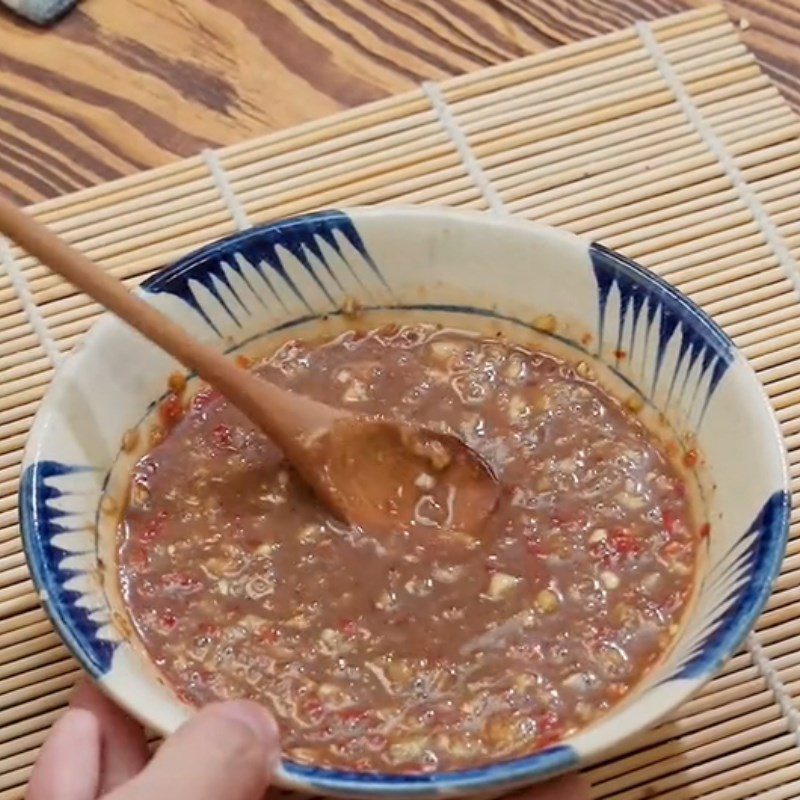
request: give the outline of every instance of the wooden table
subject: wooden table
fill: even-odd
[[[406,90],[426,79],[449,76],[625,26],[637,18],[651,19],[701,4],[702,0],[344,0],[87,0],[49,31],[22,23],[7,12],[0,12],[0,185],[22,201],[35,201],[165,163],[208,146],[227,144]],[[795,108],[800,109],[800,0],[737,0],[726,5],[734,19],[741,20],[744,38]]]

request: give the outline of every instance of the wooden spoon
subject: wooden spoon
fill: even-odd
[[[483,459],[457,437],[408,424],[355,415],[279,387],[238,366],[229,358],[200,342],[79,252],[11,203],[0,196],[0,232],[127,323],[222,393],[278,446],[292,465],[332,511],[349,523],[371,530],[398,530],[420,525],[465,530],[474,528],[495,508],[500,489],[492,472]]]

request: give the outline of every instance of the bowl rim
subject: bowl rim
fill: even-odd
[[[418,796],[442,793],[471,794],[502,789],[542,780],[575,769],[613,746],[617,746],[660,721],[709,682],[719,667],[715,666],[705,674],[678,681],[668,707],[658,709],[658,713],[643,714],[636,730],[622,734],[605,745],[579,753],[569,746],[571,737],[530,755],[473,768],[420,775],[385,773],[362,773],[296,764],[284,759],[275,776],[275,783],[290,788],[308,789],[340,796]],[[563,246],[589,248],[593,242],[570,232],[529,220],[474,210],[399,205],[387,207],[357,206],[323,210],[279,219],[229,235],[192,251],[149,276],[136,291],[145,293],[154,286],[168,284],[175,276],[215,254],[232,249],[269,231],[275,231],[301,221],[322,220],[345,214],[357,224],[366,217],[379,217],[393,223],[421,216],[436,221],[465,221],[499,231],[508,228],[550,238]],[[788,460],[780,425],[752,366],[721,327],[692,300],[664,279],[616,251],[594,244],[647,282],[659,286],[708,328],[730,344],[735,366],[746,371],[760,391],[760,409],[769,418],[771,433],[767,445],[781,453],[781,480],[785,501],[779,510],[781,531],[769,556],[767,573],[757,589],[756,601],[747,608],[734,611],[736,629],[719,655],[723,664],[743,645],[768,600],[783,562],[790,524],[790,481]],[[22,473],[18,495],[22,545],[35,588],[52,624],[76,660],[126,711],[147,722],[147,714],[140,704],[103,679],[102,674],[74,634],[72,626],[49,601],[48,588],[53,582],[40,555],[37,515],[36,481],[29,478],[41,468],[39,454],[54,399],[49,386],[32,422],[22,459]],[[86,333],[78,347],[66,356],[51,378],[50,385],[78,369],[85,350],[83,344],[102,337],[107,326],[117,321],[109,312],[104,312]]]

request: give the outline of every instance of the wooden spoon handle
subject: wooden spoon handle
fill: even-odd
[[[238,367],[226,356],[199,342],[158,310],[127,290],[123,284],[6,199],[0,196],[0,231],[18,244],[29,253],[126,322],[221,392],[283,449],[286,443],[287,425],[297,405],[297,396],[259,379],[249,372]]]

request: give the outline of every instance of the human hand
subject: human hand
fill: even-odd
[[[268,712],[255,703],[244,701],[211,704],[198,713],[165,742],[151,759],[143,729],[88,681],[78,687],[65,714],[56,724],[41,751],[29,783],[27,800],[172,800],[179,797],[195,800],[259,800],[264,796],[280,754],[277,726]]]
[[[54,727],[40,753],[28,787],[27,800],[173,800],[178,797],[199,800],[262,800],[280,756],[277,726],[266,710],[251,701],[236,701],[211,704],[200,711],[161,746],[155,756],[150,757],[143,729],[88,682],[80,685],[72,699],[70,708]],[[588,800],[588,790],[582,779],[572,776],[527,791],[520,795],[520,800]]]

